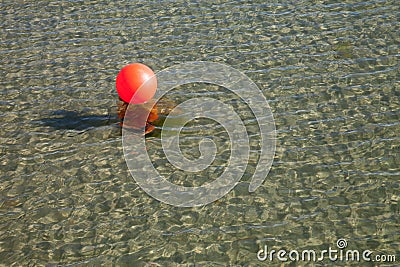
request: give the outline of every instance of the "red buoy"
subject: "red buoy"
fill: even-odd
[[[116,86],[117,92],[120,98],[124,101],[128,103],[139,104],[144,103],[151,99],[154,95],[156,91],[157,87],[157,82],[156,77],[154,73],[150,68],[143,64],[139,63],[134,63],[126,66],[121,69],[117,76],[116,81]]]

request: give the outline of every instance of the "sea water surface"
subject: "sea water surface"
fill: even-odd
[[[0,5],[1,20],[0,59],[1,86],[0,113],[1,166],[0,173],[0,265],[7,266],[263,266],[302,265],[329,266],[334,263],[327,258],[322,261],[281,262],[277,259],[260,262],[256,254],[260,249],[313,250],[337,249],[337,239],[346,239],[347,249],[372,250],[374,255],[395,255],[400,262],[400,147],[400,81],[399,77],[400,9],[398,1],[217,1],[213,3],[201,1],[20,1],[3,0]],[[198,208],[178,208],[160,202],[147,195],[132,178],[125,163],[116,111],[115,77],[124,64],[142,62],[156,71],[187,61],[210,61],[226,64],[243,72],[257,84],[267,99],[275,118],[277,141],[274,163],[266,180],[253,194],[248,192],[249,181],[257,163],[257,128],[253,127],[256,122],[245,107],[236,107],[253,138],[249,165],[243,178],[231,192],[216,202]],[[201,184],[217,177],[226,165],[230,147],[227,133],[212,120],[196,120],[181,132],[183,152],[196,157],[196,136],[213,136],[219,150],[212,168],[199,175],[183,173],[170,167],[160,148],[160,135],[147,136],[148,149],[155,166],[175,183],[189,186]],[[227,92],[209,85],[189,85],[178,88],[169,98],[172,102],[203,95],[218,98],[234,105],[239,101]],[[335,261],[338,265],[393,266],[397,263]]]

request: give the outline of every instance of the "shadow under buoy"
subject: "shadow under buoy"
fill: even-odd
[[[44,126],[47,126],[57,130],[74,130],[81,131],[90,129],[109,125],[113,125],[118,126],[119,121],[117,115],[89,115],[82,112],[63,110],[57,110],[52,112],[46,117],[33,121],[34,123],[38,123]]]

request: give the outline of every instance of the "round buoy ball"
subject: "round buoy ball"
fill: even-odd
[[[156,77],[153,71],[147,66],[143,64],[139,63],[134,63],[126,66],[121,69],[117,76],[116,81],[116,89],[119,96],[124,102],[135,104],[139,104],[144,103],[150,100],[154,95],[156,91],[157,87],[157,82]]]

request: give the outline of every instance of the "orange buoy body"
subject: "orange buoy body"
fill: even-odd
[[[126,66],[121,69],[117,76],[116,81],[116,86],[117,92],[119,96],[123,101],[127,103],[138,104],[144,103],[150,100],[154,95],[156,91],[157,87],[157,82],[156,77],[153,71],[147,66],[143,64],[139,63],[134,63]]]

